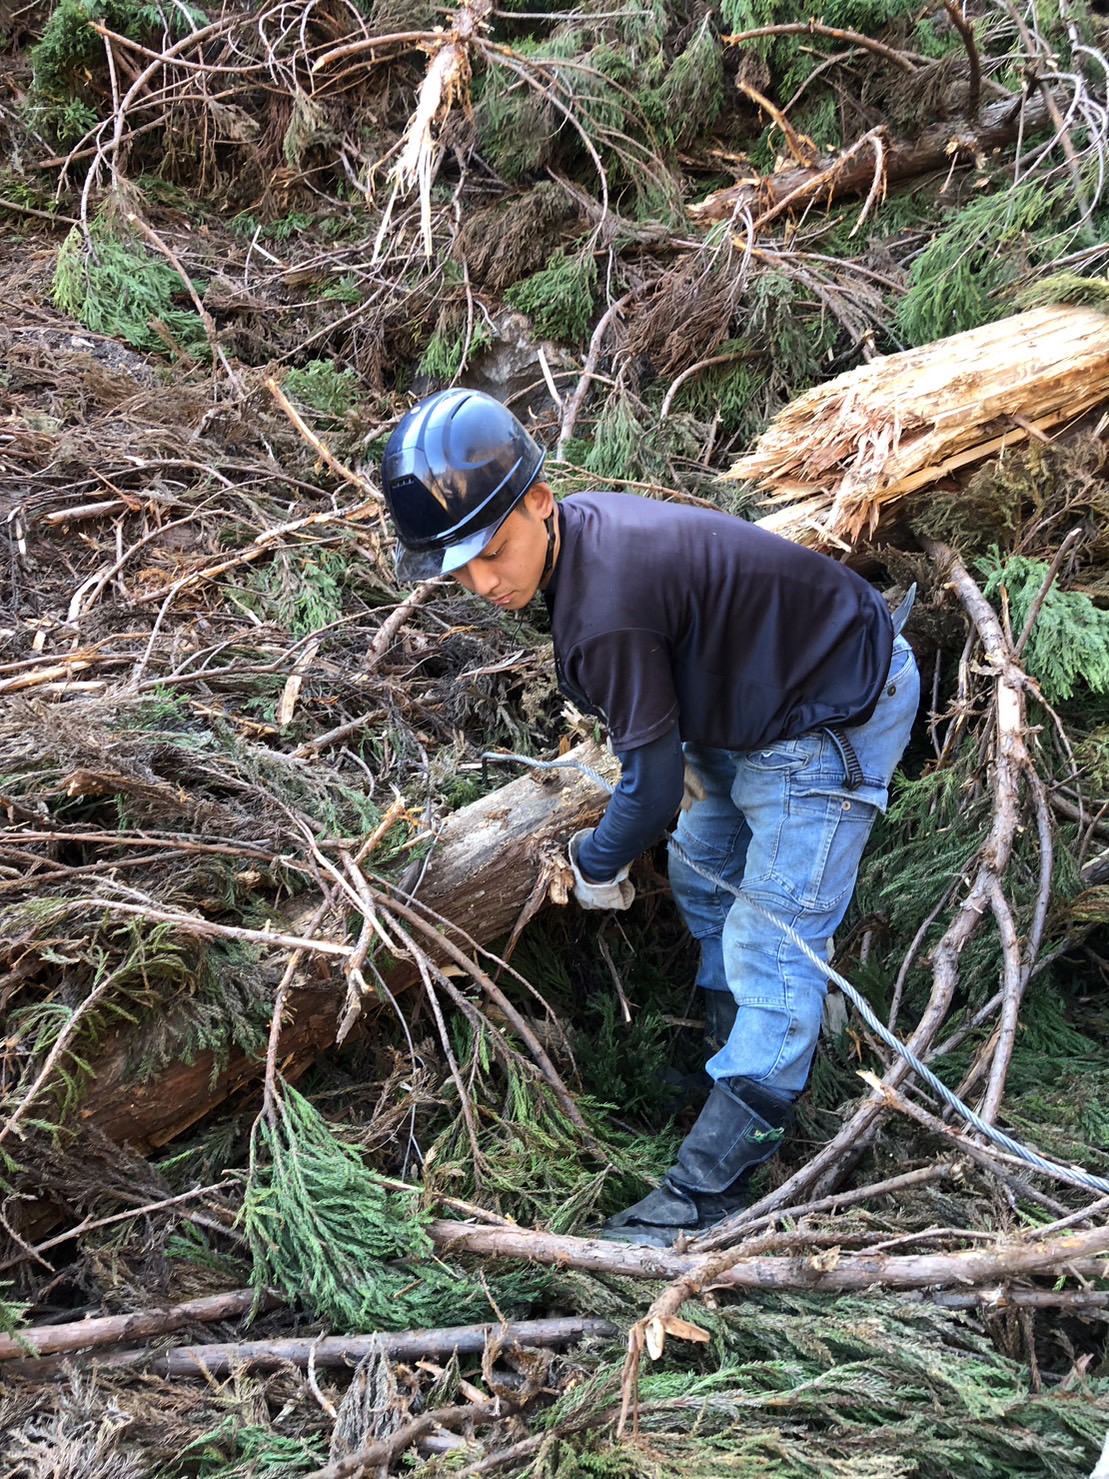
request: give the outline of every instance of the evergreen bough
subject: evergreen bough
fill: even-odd
[[[275,1287],[294,1305],[305,1307],[340,1332],[391,1330],[476,1322],[514,1311],[539,1291],[545,1275],[528,1269],[480,1281],[438,1261],[425,1228],[431,1216],[419,1207],[414,1193],[394,1193],[365,1165],[357,1149],[343,1142],[306,1098],[290,1085],[282,1084],[271,1111],[257,1120],[251,1135],[249,1173],[240,1219],[254,1259],[252,1281],[259,1288]]]
[[[597,261],[591,250],[568,253],[560,249],[554,254],[546,267],[508,288],[504,297],[508,304],[531,317],[536,333],[542,337],[574,344],[588,335],[594,312],[598,275]]]
[[[1060,248],[1060,224],[1070,211],[1062,188],[1029,181],[999,192],[977,196],[959,210],[914,261],[910,271],[911,287],[897,309],[897,324],[909,345],[921,345],[992,321],[1012,311],[1002,292],[1017,281],[1029,256],[1047,262]]]
[[[1094,693],[1109,692],[1109,611],[1100,610],[1085,594],[1063,591],[1053,583],[1039,610],[1021,660],[1027,671],[1036,679],[1047,701],[1053,704],[1069,700],[1082,686]],[[1014,635],[1019,634],[1050,570],[1045,562],[1014,554],[1003,561],[996,550],[979,564],[986,578],[983,593],[988,597],[1007,596]]]
[[[958,1314],[880,1293],[834,1298],[753,1292],[713,1314],[692,1303],[680,1315],[712,1330],[713,1343],[700,1363],[680,1350],[640,1373],[636,1440],[622,1444],[612,1441],[609,1426],[620,1403],[620,1366],[607,1364],[567,1390],[540,1420],[552,1437],[538,1463],[508,1472],[554,1479],[658,1479],[662,1474],[692,1479],[871,1479],[1006,1479],[1051,1473],[1054,1479],[1086,1479],[1105,1430],[1106,1383],[1094,1380],[1081,1392],[1031,1390],[1024,1372]]]
[[[208,359],[210,351],[202,322],[194,310],[176,306],[175,299],[184,291],[180,277],[166,262],[152,256],[141,243],[101,216],[92,223],[87,234],[74,225],[59,250],[51,291],[54,304],[93,332],[119,339],[139,350],[165,353],[171,343],[198,359]]]
[[[356,372],[349,367],[340,369],[333,360],[313,359],[300,368],[291,369],[285,379],[285,388],[291,397],[303,406],[335,423],[340,423],[352,411],[359,397],[360,389]]]
[[[92,25],[96,21],[117,33],[143,42],[167,34],[175,38],[208,24],[204,13],[184,0],[175,0],[164,8],[155,3],[139,3],[135,0],[61,0],[49,17],[39,41],[31,50],[32,78],[32,107],[62,145],[76,141],[97,123],[98,113],[88,103],[89,83],[95,68],[104,62],[104,42]]]

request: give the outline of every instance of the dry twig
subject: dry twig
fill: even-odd
[[[502,1345],[558,1347],[589,1339],[611,1339],[618,1331],[607,1320],[584,1317],[564,1317],[510,1322],[501,1326],[488,1324],[369,1335],[298,1337],[180,1346],[166,1349],[120,1350],[97,1357],[98,1367],[135,1368],[164,1377],[222,1377],[243,1369],[259,1371],[294,1365],[306,1368],[310,1359],[320,1368],[348,1369],[376,1350],[398,1361],[447,1360],[453,1355],[483,1354],[492,1338]],[[26,1376],[48,1375],[46,1364],[28,1361],[18,1363],[13,1369]],[[232,1318],[233,1310],[215,1318]]]
[[[28,1329],[15,1336],[0,1336],[0,1362],[9,1362],[35,1354],[42,1356],[86,1350],[131,1341],[155,1338],[192,1325],[229,1320],[258,1309],[275,1309],[281,1302],[274,1294],[254,1289],[244,1289],[187,1301],[164,1309],[87,1319],[65,1324]]]

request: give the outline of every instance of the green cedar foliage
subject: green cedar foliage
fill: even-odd
[[[921,7],[912,0],[825,0],[816,18],[824,25],[855,31],[865,35],[876,36],[895,19],[917,13]],[[734,32],[796,21],[799,17],[797,6],[789,0],[725,0],[722,10],[724,21]],[[811,37],[799,36],[756,38],[750,44],[766,54],[772,47],[784,47],[799,53],[812,50]],[[821,59],[814,56],[812,65]]]
[[[594,424],[592,445],[584,459],[584,468],[601,480],[635,480],[666,484],[669,480],[670,468],[642,404],[626,392],[618,389],[606,400]]]
[[[544,1274],[525,1270],[480,1281],[435,1259],[425,1227],[430,1215],[419,1209],[414,1194],[393,1192],[364,1164],[358,1151],[342,1141],[308,1100],[290,1085],[280,1085],[271,1118],[260,1116],[251,1135],[250,1166],[240,1219],[254,1259],[252,1281],[258,1288],[275,1287],[296,1305],[305,1307],[338,1331],[411,1328],[474,1322],[525,1308],[542,1286]]]
[[[20,1045],[21,1074],[10,1082],[4,1097],[9,1108],[19,1103],[62,1033],[77,1025],[54,1069],[48,1093],[37,1103],[33,1115],[40,1128],[52,1130],[64,1123],[80,1103],[91,1051],[111,1028],[142,1026],[134,1035],[130,1073],[137,1082],[146,1082],[171,1060],[191,1061],[202,1051],[212,1052],[214,1075],[222,1071],[233,1048],[254,1052],[264,1043],[271,1002],[255,945],[234,941],[199,941],[168,925],[108,916],[89,928],[80,956],[71,950],[66,964],[72,967],[66,995],[15,1007],[8,1015],[10,1034]],[[77,938],[76,912],[64,899],[53,899],[37,911],[27,903],[9,906],[0,913],[1,930],[68,930]],[[202,864],[199,869],[181,869],[177,890],[162,895],[167,907],[190,907],[192,891],[221,890],[231,902],[231,870]],[[85,999],[102,984],[110,987],[91,1010],[85,1010]],[[53,953],[47,946],[42,957],[50,961]]]
[[[305,637],[339,621],[343,613],[343,601],[354,558],[346,548],[308,547],[301,550],[278,552],[271,564],[251,566],[242,587],[236,589],[243,608],[255,612],[261,619],[281,625],[297,638]]]
[[[569,132],[562,113],[553,98],[538,86],[522,82],[518,73],[506,67],[487,66],[474,78],[474,114],[482,151],[505,179],[515,184],[557,159],[556,142],[561,127]],[[548,42],[519,41],[513,49],[526,67],[530,61],[554,64],[577,56],[587,43],[583,32],[574,27],[558,29]]]
[[[47,1056],[74,1021],[77,1007],[66,1002],[44,1000],[11,1012],[7,1016],[7,1030],[10,1040],[19,1044],[23,1071],[4,1096],[3,1107],[7,1113],[22,1107]],[[83,1053],[108,1014],[106,1010],[99,1013],[95,1024],[85,1020],[82,1038],[69,1038],[69,1050],[58,1058],[48,1094],[40,1094],[29,1113],[22,1116],[24,1124],[54,1134],[68,1115],[79,1106],[81,1087],[90,1070]]]
[[[484,319],[478,319],[470,326],[468,334],[466,324],[455,314],[442,314],[438,325],[428,341],[417,364],[416,373],[426,378],[431,384],[441,387],[451,384],[474,356],[479,354],[492,343],[492,332]]]
[[[1104,1177],[1109,1163],[1109,1066],[1104,1049],[1105,1028],[1104,1007],[1096,1002],[1086,1008],[1072,1001],[1066,968],[1054,967],[1033,981],[1021,1006],[1020,1027],[1006,1085],[1006,1119],[1016,1137],[1067,1163],[1076,1164]]]
[[[785,106],[829,56],[841,47],[832,39],[802,34],[757,37],[743,43],[742,54],[762,59],[772,80],[770,91],[776,101]],[[911,0],[827,0],[813,16],[822,24],[878,38],[900,22],[903,30],[922,8]],[[840,137],[840,102],[832,88],[811,88],[789,112],[791,124],[827,153],[852,142]],[[721,15],[725,30],[735,33],[805,19],[805,15],[787,0],[721,0]],[[748,151],[752,161],[762,173],[774,169],[776,153],[783,143],[777,124],[770,124]]]
[[[303,367],[291,369],[285,377],[284,388],[291,398],[302,406],[333,423],[341,423],[354,407],[359,397],[359,384],[356,372],[349,367],[340,369],[333,360],[314,359],[307,362]]]
[[[711,1347],[668,1349],[663,1359],[640,1371],[635,1440],[617,1445],[610,1430],[620,1402],[620,1363],[609,1364],[567,1390],[540,1419],[553,1437],[528,1479],[658,1479],[662,1474],[694,1479],[882,1479],[1006,1479],[1050,1473],[1054,1479],[1085,1479],[1102,1445],[1109,1385],[1104,1379],[1084,1380],[1080,1395],[1056,1388],[1034,1389],[1023,1366],[997,1351],[988,1337],[961,1315],[881,1293],[837,1297],[752,1292],[712,1313],[697,1303],[683,1306],[680,1316],[712,1331]]]
[[[942,13],[934,13],[930,15],[921,15],[913,31],[911,44],[913,49],[921,55],[932,60],[938,60],[963,47],[963,43],[954,27],[949,22],[945,24]]]
[[[43,126],[52,132],[60,144],[72,144],[96,124],[98,114],[88,103],[90,76],[104,67],[104,43],[89,23],[99,21],[113,31],[136,40],[150,39],[166,33],[175,38],[208,23],[205,14],[185,0],[177,0],[163,8],[156,3],[138,3],[134,0],[61,0],[50,16],[39,41],[31,50],[32,78],[32,110]]]
[[[624,13],[613,29],[610,17],[593,20],[583,13],[555,26],[548,38],[521,37],[512,48],[512,67],[494,60],[474,78],[474,114],[481,151],[501,176],[514,184],[552,168],[575,175],[599,194],[604,183],[612,197],[620,189],[620,213],[633,219],[663,218],[676,225],[683,217],[683,206],[665,154],[680,141],[693,137],[716,118],[723,105],[723,64],[719,41],[710,23],[701,24],[676,56],[665,49],[669,18],[660,4]]]
[[[282,151],[286,164],[291,168],[299,168],[313,149],[330,149],[340,143],[340,137],[323,107],[297,87],[293,97],[291,115],[282,145]]]
[[[1050,275],[1021,289],[1015,296],[1014,303],[1017,308],[1024,309],[1061,304],[1094,308],[1109,315],[1109,280],[1100,276],[1085,277],[1069,270]]]
[[[887,1021],[895,977],[923,920],[935,909],[937,916],[917,954],[917,966],[906,979],[902,1021],[912,1021],[925,1003],[931,986],[931,972],[927,967],[927,950],[938,942],[950,918],[941,906],[945,894],[967,875],[989,830],[990,801],[977,782],[977,747],[970,736],[948,763],[914,776],[898,771],[893,779],[889,812],[878,819],[861,867],[852,906],[840,937],[847,938],[853,921],[863,917],[872,922],[878,946],[863,973],[853,958],[839,965],[847,979],[861,988],[881,1018]],[[997,987],[999,952],[995,934],[983,929],[965,950],[961,966],[962,979],[972,985],[967,997],[971,1011]]]
[[[1059,226],[1067,219],[1069,194],[1063,186],[1027,181],[1015,187],[977,196],[960,208],[911,265],[909,290],[897,309],[897,325],[909,345],[924,344],[991,321],[1013,311],[1004,291],[1018,281],[1030,262],[1052,260],[1066,234]]]
[[[674,405],[690,411],[708,423],[718,418],[719,434],[733,438],[736,445],[748,445],[759,435],[775,412],[789,399],[819,380],[826,371],[827,359],[840,334],[839,325],[809,295],[803,286],[780,271],[760,271],[751,276],[736,314],[741,334],[723,341],[714,352],[718,355],[735,354],[734,362],[710,366],[680,386]],[[617,469],[626,461],[620,438],[612,453],[596,452],[588,465],[604,470],[611,460]],[[612,433],[602,417],[595,434],[598,442]],[[615,418],[612,429],[619,434],[620,422]]]
[[[177,1479],[178,1475],[196,1479],[287,1479],[324,1468],[328,1448],[322,1438],[306,1438],[280,1433],[266,1423],[244,1421],[242,1412],[231,1412],[209,1432],[187,1444],[181,1452],[179,1460],[170,1464],[162,1479]]]
[[[141,1081],[169,1062],[211,1051],[216,1074],[234,1048],[252,1052],[263,1044],[272,1009],[272,983],[256,943],[202,938],[175,926],[114,913],[87,901],[82,879],[67,891],[6,903],[0,910],[0,933],[7,939],[25,939],[48,966],[64,965],[64,985],[44,998],[14,996],[8,1005],[9,1037],[20,1045],[6,1089],[9,1110],[19,1103],[60,1035],[78,1020],[43,1098],[30,1111],[45,1129],[58,1126],[79,1102],[91,1049],[111,1027],[127,1029],[132,1050],[131,1073]],[[377,806],[330,767],[306,768],[276,749],[252,741],[218,719],[201,726],[178,694],[154,694],[135,702],[106,706],[70,730],[56,723],[52,735],[32,729],[18,765],[12,763],[0,784],[7,795],[39,808],[58,826],[122,834],[131,829],[180,833],[205,824],[211,836],[288,849],[295,860],[297,841],[289,835],[289,811],[299,813],[327,836],[364,837],[381,819]],[[227,854],[185,853],[147,875],[146,887],[163,907],[175,911],[230,914],[242,925],[264,929],[274,916],[277,898],[301,886],[293,866],[238,858],[229,847]],[[77,762],[92,763],[95,756],[114,779],[111,791],[70,795],[63,781]],[[386,866],[392,843],[386,838],[376,860]],[[104,987],[91,1011],[84,1006],[92,991]],[[56,942],[69,942],[60,956]]]
[[[1095,693],[1109,692],[1109,611],[1100,610],[1085,594],[1064,591],[1053,581],[1037,615],[1021,660],[1027,672],[1036,679],[1048,703],[1056,704],[1071,699],[1081,686]],[[1050,569],[1045,562],[1014,554],[1003,560],[996,548],[978,566],[985,576],[984,595],[1000,599],[1004,592],[1014,637],[1022,631],[1029,613]]]
[[[743,305],[740,323],[748,342],[763,349],[768,357],[771,386],[782,402],[795,396],[815,382],[824,370],[829,352],[838,337],[839,326],[801,285],[782,272],[768,271],[759,274],[753,279]]]
[[[12,1301],[0,1295],[0,1332],[6,1336],[18,1338],[20,1330],[26,1326],[26,1312],[28,1308],[26,1304]],[[9,1290],[12,1286],[8,1283],[0,1283],[0,1290]]]
[[[50,291],[55,305],[93,332],[122,340],[137,349],[166,354],[167,340],[195,358],[208,359],[210,352],[202,322],[194,309],[176,305],[183,292],[182,280],[168,263],[152,255],[143,243],[101,215],[91,225],[87,235],[74,225],[60,248]]]
[[[724,97],[723,51],[718,37],[707,14],[685,48],[669,63],[660,52],[658,58],[661,75],[657,84],[640,92],[642,106],[660,142],[669,147],[677,147],[691,141],[713,125],[722,110]]]
[[[633,1134],[608,1125],[603,1110],[615,1106],[622,1115],[635,1106],[625,1102],[619,1077],[576,1100],[590,1128],[588,1137],[566,1117],[548,1085],[522,1060],[506,1056],[489,1030],[478,1031],[467,1021],[454,1021],[453,1051],[476,1113],[476,1144],[471,1140],[452,1090],[444,1089],[449,1112],[446,1123],[425,1157],[425,1186],[431,1196],[440,1191],[480,1201],[525,1226],[545,1226],[556,1232],[574,1232],[640,1197],[672,1161],[676,1138],[671,1129]],[[624,1077],[630,1062],[645,1078],[650,1076],[650,1058],[635,1060],[636,1047],[657,1045],[657,1023],[649,1023],[624,1037]],[[607,1057],[604,1044],[598,1044],[598,1056]],[[581,1069],[594,1066],[585,1054]],[[590,1074],[590,1088],[597,1084],[596,1074]]]
[[[1089,794],[1103,796],[1109,794],[1109,726],[1096,726],[1081,740],[1073,746],[1075,771],[1081,776]]]
[[[574,344],[588,335],[594,312],[598,278],[598,262],[591,249],[568,252],[558,249],[545,267],[506,289],[505,300],[509,305],[530,316],[538,336]]]
[[[707,422],[718,414],[721,433],[735,439],[737,445],[748,446],[766,427],[774,402],[768,389],[772,367],[761,357],[752,361],[746,340],[728,340],[718,347],[717,354],[724,355],[735,351],[735,362],[714,365],[683,383],[675,398],[675,405],[690,410]]]

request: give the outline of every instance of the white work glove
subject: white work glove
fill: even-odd
[[[592,836],[592,829],[585,828],[578,831],[571,838],[568,851],[574,882],[575,897],[582,909],[603,910],[626,910],[635,898],[635,886],[628,876],[629,866],[622,868],[612,880],[605,882],[592,882],[584,878],[578,866],[577,853],[584,838]]]

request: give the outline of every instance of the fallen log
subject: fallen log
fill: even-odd
[[[286,1366],[349,1369],[376,1350],[396,1360],[447,1360],[453,1355],[481,1355],[492,1340],[503,1346],[560,1347],[595,1338],[610,1339],[620,1332],[605,1319],[574,1316],[421,1330],[342,1336],[297,1337],[256,1341],[189,1345],[164,1349],[101,1350],[102,1341],[84,1346],[65,1345],[68,1355],[45,1354],[36,1359],[23,1350],[15,1359],[8,1353],[9,1340],[0,1356],[5,1363],[3,1373],[34,1379],[58,1375],[71,1365],[77,1349],[102,1368],[141,1368],[145,1373],[166,1377],[222,1377],[241,1370],[264,1371]],[[26,1339],[34,1348],[43,1332],[28,1330]],[[81,1324],[62,1328],[79,1334]],[[128,1318],[133,1317],[116,1317],[117,1324]]]
[[[432,1223],[429,1230],[439,1250],[548,1263],[634,1278],[681,1281],[684,1298],[708,1288],[745,1288],[839,1293],[875,1287],[925,1291],[925,1297],[955,1308],[1064,1307],[1093,1312],[1109,1302],[1109,1293],[1011,1288],[1008,1280],[1065,1273],[1079,1277],[1104,1276],[1103,1255],[1109,1252],[1109,1228],[1101,1227],[1038,1242],[1012,1242],[950,1253],[907,1255],[840,1253],[837,1248],[793,1257],[689,1252],[443,1220]],[[17,1337],[0,1337],[0,1358],[5,1374],[40,1379],[61,1374],[78,1354],[105,1368],[137,1368],[162,1377],[225,1376],[238,1369],[269,1370],[285,1365],[347,1368],[377,1349],[398,1360],[447,1359],[452,1354],[480,1354],[491,1340],[527,1346],[563,1346],[590,1338],[611,1339],[620,1332],[605,1319],[570,1317],[360,1335],[304,1337],[192,1345],[160,1350],[107,1350],[103,1347],[165,1334],[189,1324],[227,1319],[247,1313],[258,1299],[265,1308],[279,1303],[274,1296],[242,1290],[187,1302],[163,1311],[146,1311],[26,1330]]]
[[[408,880],[412,894],[424,905],[484,945],[515,931],[550,898],[565,903],[569,871],[564,856],[565,843],[576,829],[596,823],[608,799],[604,788],[577,768],[530,772],[447,817],[434,834],[430,859],[422,876]],[[119,1032],[93,1060],[79,1117],[113,1140],[146,1152],[169,1142],[229,1098],[254,1088],[264,1072],[263,1058],[237,1050],[221,1065],[208,1050],[170,1065],[145,1083],[133,1083],[134,1036]],[[278,1050],[283,1076],[294,1083],[319,1053],[333,1045],[344,1005],[345,986],[333,961],[354,955],[354,943],[320,940],[331,956],[312,955],[289,994]],[[589,741],[568,752],[566,762],[585,766],[614,782],[619,772],[613,756]],[[384,974],[385,983],[396,996],[420,979],[412,960],[401,960]],[[187,937],[187,918],[176,927]],[[424,941],[430,955],[435,956],[434,945]]]
[[[780,170],[769,175],[745,179],[716,191],[686,209],[688,216],[700,226],[734,219],[737,212],[747,209],[754,218],[769,214],[792,197],[800,210],[817,198],[823,203],[864,194],[872,188],[875,171],[872,151],[845,152],[844,156],[822,156],[812,163]],[[1027,136],[1040,131],[1051,120],[1048,105],[1042,97],[1026,101],[1018,99],[1002,99],[986,108],[975,125],[945,122],[934,125],[912,141],[885,138],[883,152],[886,183],[912,179],[937,170],[950,171],[954,162],[976,168],[978,159],[1014,140],[1022,126]]]
[[[753,448],[724,474],[726,480],[746,482],[763,491],[761,525],[802,543],[847,546],[874,532],[887,507],[963,468],[1080,416],[1109,400],[1109,317],[1092,308],[1060,305],[1035,309],[913,349],[877,359],[807,391],[781,410]]]

